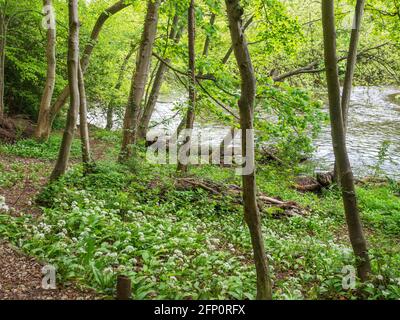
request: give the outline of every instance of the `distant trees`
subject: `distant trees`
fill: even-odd
[[[127,54],[124,59],[120,69],[117,81],[115,85],[115,91],[116,91],[120,90],[123,83],[124,76],[127,68],[128,66],[129,61],[136,50],[136,45],[132,44]],[[107,109],[106,122],[106,126],[105,128],[110,131],[113,127],[113,119],[115,104],[115,94],[113,94],[108,104]]]
[[[366,281],[371,273],[371,269],[366,240],[364,234],[358,208],[353,174],[347,150],[346,141],[346,130],[344,113],[346,105],[342,104],[337,61],[336,44],[336,36],[335,17],[334,0],[322,0],[322,19],[324,39],[324,47],[327,84],[332,133],[332,138],[335,157],[340,183],[350,239],[356,259],[356,263],[359,277],[362,281]],[[350,90],[352,77],[350,74],[354,68],[355,60],[350,58],[349,61],[346,90]],[[355,37],[353,36],[353,56],[356,49]],[[358,10],[362,9],[362,1],[358,1],[357,6]],[[357,23],[360,23],[359,10],[358,13]]]
[[[0,0],[0,119],[2,119],[4,115],[5,109],[4,94],[5,96],[5,68],[6,54],[7,38],[10,25],[16,18],[22,15],[35,11],[25,6],[25,4],[22,0],[18,5],[14,2],[10,0]]]

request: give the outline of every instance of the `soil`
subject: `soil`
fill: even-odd
[[[92,291],[79,289],[72,284],[60,286],[56,284],[56,289],[51,289],[47,290],[42,288],[42,280],[44,276],[42,272],[43,265],[34,259],[24,255],[13,248],[8,244],[4,242],[0,242],[0,300],[93,300],[99,297]]]
[[[31,257],[24,255],[11,245],[6,242],[0,240],[0,300],[89,300],[100,299],[99,295],[92,291],[79,288],[74,284],[58,284],[55,290],[46,290],[42,288],[42,280],[44,276],[42,270],[44,264]],[[54,164],[50,161],[34,159],[29,159],[13,156],[4,155],[0,154],[0,165],[1,171],[6,172],[10,171],[10,167],[14,165],[22,165],[24,180],[22,183],[20,180],[13,185],[0,188],[0,195],[4,196],[13,216],[20,216],[28,214],[38,217],[41,215],[41,210],[35,204],[35,198],[42,188],[46,183]]]

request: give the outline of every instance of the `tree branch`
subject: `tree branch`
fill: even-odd
[[[326,71],[325,70],[325,68],[316,69],[323,62],[321,61],[314,61],[307,65],[308,66],[301,67],[297,69],[289,71],[281,75],[273,77],[274,82],[281,82],[287,78],[302,74],[318,73]],[[390,45],[393,43],[388,42],[369,48],[359,52],[357,56],[361,57],[367,53],[367,52],[381,48],[388,45]],[[347,55],[342,57],[338,58],[338,62],[345,61],[348,57]]]

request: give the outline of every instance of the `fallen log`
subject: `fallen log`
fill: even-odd
[[[242,188],[237,185],[224,185],[208,180],[201,180],[194,178],[178,178],[175,182],[175,187],[179,190],[187,190],[202,189],[216,196],[228,195],[234,198],[236,203],[242,203]],[[272,217],[277,218],[298,216],[307,214],[308,210],[302,207],[294,201],[285,201],[270,197],[262,193],[258,193],[257,198],[260,212],[265,212],[265,207],[271,208],[272,207],[283,210],[281,212],[272,214]]]
[[[182,188],[183,186],[184,188],[184,184],[187,184],[192,186],[196,188],[197,187],[209,192],[215,195],[221,194],[221,191],[209,185],[207,185],[207,182],[203,182],[192,178],[182,178],[177,180]]]

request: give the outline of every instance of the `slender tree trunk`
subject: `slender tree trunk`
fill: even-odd
[[[345,131],[347,132],[348,122],[348,112],[349,106],[353,85],[353,81],[355,68],[357,61],[358,46],[359,42],[362,20],[363,15],[365,6],[365,0],[357,0],[353,25],[351,36],[348,58],[347,59],[347,65],[346,72],[343,89],[342,100],[342,112]]]
[[[160,63],[157,70],[151,92],[150,93],[148,101],[144,109],[143,115],[142,115],[139,127],[138,136],[139,139],[145,139],[148,131],[149,124],[157,102],[161,88],[164,78],[165,73],[167,69],[166,64]],[[170,59],[166,59],[167,62],[170,62]]]
[[[157,31],[158,19],[158,13],[161,1],[162,0],[149,0],[148,2],[146,18],[140,47],[137,59],[136,69],[132,79],[132,83],[124,120],[123,131],[123,137],[120,157],[120,161],[124,161],[130,156],[131,152],[130,147],[135,143],[137,136],[138,117],[141,112],[141,103],[143,98],[148,77],[153,47]]]
[[[356,9],[355,11],[353,24],[351,32],[350,44],[348,58],[347,57],[346,75],[344,80],[342,98],[342,108],[343,122],[345,133],[347,135],[349,109],[351,94],[353,88],[353,84],[354,72],[357,62],[357,54],[358,44],[360,37],[361,25],[363,14],[364,14],[365,0],[357,0]],[[333,171],[334,180],[340,185],[340,179],[336,162]]]
[[[226,64],[229,60],[231,55],[232,55],[234,49],[233,46],[231,46],[226,53],[223,59],[222,60],[222,64]],[[249,19],[242,28],[243,32],[243,34],[252,23],[254,19],[254,16],[253,16],[249,18]]]
[[[209,34],[207,34],[203,50],[203,56],[208,56],[209,49],[211,41],[211,38]],[[210,26],[213,27],[215,23],[216,18],[216,14],[214,13],[212,13],[210,19]]]
[[[38,118],[37,126],[35,130],[35,138],[39,140],[43,140],[47,138],[48,131],[47,127],[50,120],[50,116],[51,102],[54,90],[55,83],[56,79],[56,32],[55,23],[53,29],[53,25],[49,24],[47,31],[47,47],[46,51],[47,63],[47,74],[45,86],[41,101]],[[43,6],[52,6],[52,0],[43,0]],[[55,19],[52,16],[51,19]]]
[[[152,88],[140,122],[138,134],[139,139],[145,139],[148,131],[150,121],[154,111],[159,95],[164,80],[164,76],[167,70],[167,67],[165,63],[160,63],[157,70]],[[179,42],[181,35],[181,30],[178,30],[179,16],[175,15],[173,23],[169,37],[170,40],[174,40],[176,44]],[[166,63],[170,63],[170,59],[165,58]]]
[[[5,82],[5,61],[6,55],[5,57],[6,39],[6,21],[5,12],[0,12],[0,118],[1,120],[4,116],[5,108],[4,102]]]
[[[132,45],[121,66],[117,82],[115,86],[115,91],[117,91],[121,88],[123,81],[125,72],[127,68],[129,61],[131,58],[136,49],[136,46]],[[115,96],[113,95],[107,109],[107,121],[106,128],[107,130],[111,130],[113,126],[113,120],[114,102]]]
[[[189,57],[189,105],[186,117],[186,130],[192,130],[194,125],[195,114],[196,98],[196,86],[195,53],[195,34],[196,30],[195,11],[195,4],[194,0],[191,0],[188,12],[188,35]],[[188,163],[183,163],[179,161],[178,164],[178,171],[183,172],[187,172],[188,168]],[[189,132],[185,140],[185,145],[189,146],[191,142],[191,135]],[[190,155],[190,150],[185,154],[188,158]]]
[[[227,9],[230,31],[235,55],[240,71],[241,81],[241,97],[239,101],[240,119],[242,134],[242,142],[243,154],[246,158],[247,165],[252,165],[254,169],[251,174],[244,174],[242,178],[243,182],[243,188],[244,210],[245,219],[250,231],[254,255],[257,277],[257,299],[262,300],[268,300],[272,299],[272,292],[268,261],[266,256],[263,237],[261,227],[261,220],[256,199],[256,182],[255,165],[254,142],[253,130],[254,112],[254,108],[256,92],[256,81],[253,67],[246,40],[241,25],[243,10],[238,0],[225,0]]]
[[[62,141],[58,158],[54,169],[49,180],[53,181],[56,180],[66,172],[68,164],[72,142],[73,142],[80,100],[79,97],[79,74],[78,70],[79,68],[79,25],[78,4],[78,0],[68,0],[69,16],[69,34],[68,57],[68,78],[71,95],[70,96],[70,107],[68,113],[66,125]]]
[[[362,281],[366,281],[371,273],[371,269],[367,246],[359,213],[353,175],[347,151],[344,121],[341,105],[340,85],[339,81],[336,48],[336,35],[334,11],[334,0],[322,0],[322,20],[324,36],[325,61],[328,91],[333,145],[338,173],[340,178],[343,200],[350,239],[356,258],[356,263],[359,277]]]
[[[111,131],[113,127],[114,122],[113,117],[114,119],[114,110],[113,101],[110,101],[110,102],[107,108],[106,119],[106,124],[105,129]]]
[[[348,115],[349,107],[353,85],[354,72],[357,61],[358,46],[360,35],[362,19],[364,11],[365,5],[365,0],[358,0],[356,6],[354,20],[352,28],[349,50],[347,61],[346,73],[344,82],[343,89],[341,104],[343,118],[344,124],[345,134],[347,134],[348,126]],[[340,179],[338,175],[337,165],[335,162],[334,171],[334,177],[336,182],[340,184]]]
[[[82,160],[84,165],[85,173],[90,173],[92,170],[94,165],[91,153],[89,131],[87,119],[87,102],[85,86],[84,81],[84,76],[80,65],[79,67],[78,74],[79,96],[80,102],[79,107],[80,129],[81,142],[82,156]]]
[[[131,2],[123,0],[120,0],[100,14],[92,31],[90,39],[84,50],[80,63],[81,63],[82,70],[83,74],[85,74],[89,64],[91,53],[92,55],[93,50],[97,43],[100,32],[103,26],[108,19],[125,8],[131,5]],[[49,137],[53,123],[56,117],[64,105],[65,105],[70,94],[70,87],[66,86],[60,94],[51,108],[50,117],[49,121],[46,127],[46,139]]]

